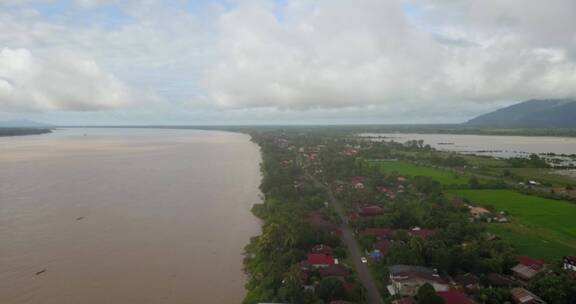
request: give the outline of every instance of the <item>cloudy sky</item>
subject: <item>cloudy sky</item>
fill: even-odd
[[[25,118],[60,124],[251,124],[306,123],[424,123],[459,122],[505,105],[532,98],[576,97],[576,0],[525,1],[519,0],[164,0],[0,0],[0,120]]]

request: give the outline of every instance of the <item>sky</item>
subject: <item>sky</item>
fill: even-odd
[[[0,120],[29,119],[56,124],[185,124],[190,125],[265,124],[456,123],[510,104],[534,98],[563,98],[576,96],[576,0],[527,1],[523,0],[200,0],[0,0]]]

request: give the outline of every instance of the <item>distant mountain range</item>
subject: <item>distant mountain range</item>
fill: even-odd
[[[481,115],[463,124],[463,126],[469,127],[492,128],[576,128],[576,99],[560,99],[538,100],[534,99],[523,102],[497,110],[496,111]]]
[[[54,126],[47,124],[33,121],[29,120],[13,120],[9,121],[0,121],[0,128],[53,128]]]

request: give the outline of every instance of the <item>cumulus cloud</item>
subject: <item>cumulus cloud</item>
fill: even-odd
[[[205,110],[214,111],[226,120],[226,113],[234,112],[249,118],[270,115],[318,120],[324,117],[344,120],[351,116],[375,120],[381,118],[409,121],[442,121],[446,118],[464,119],[502,105],[530,98],[576,96],[576,30],[576,2],[572,0],[529,1],[511,0],[456,1],[450,0],[221,0],[217,1],[163,0],[0,0],[0,50],[4,47],[0,64],[0,108],[45,110],[58,109],[91,110],[117,108],[137,99],[139,105],[155,110],[159,103],[152,104],[140,96],[151,96],[173,112]]]
[[[575,12],[573,1],[557,0],[534,5],[518,0],[469,1],[331,0],[295,0],[282,7],[263,1],[251,1],[223,15],[220,20],[220,60],[210,70],[206,85],[211,97],[218,106],[229,108],[273,107],[295,109],[372,106],[391,107],[412,104],[414,110],[431,107],[463,104],[467,102],[498,102],[538,97],[576,96],[576,61],[569,55],[576,50],[574,32],[566,29],[574,28]],[[544,26],[546,22],[563,24],[563,33],[556,40],[548,36],[561,30],[555,26],[538,29],[537,24]],[[481,22],[487,16],[496,16],[485,22]],[[527,8],[532,14],[523,15]]]
[[[95,62],[67,56],[55,56],[48,58],[35,57],[29,50],[4,48],[0,50],[0,107],[4,110],[25,110],[40,111],[55,110],[88,111],[125,107],[133,101],[130,91],[116,77],[101,70]]]

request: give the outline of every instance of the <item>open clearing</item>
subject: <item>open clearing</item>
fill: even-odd
[[[504,210],[510,212],[511,224],[489,224],[489,230],[510,241],[518,247],[520,253],[542,258],[551,261],[557,260],[564,255],[576,255],[576,204],[565,201],[555,200],[521,194],[510,190],[452,190],[448,193],[463,197],[474,203],[499,211]]]
[[[374,162],[377,164],[387,173],[397,172],[398,174],[410,176],[427,176],[439,182],[443,185],[460,185],[468,183],[469,177],[460,175],[458,175],[455,173],[440,169],[437,169],[429,167],[416,165],[400,161],[382,161],[380,162]]]

